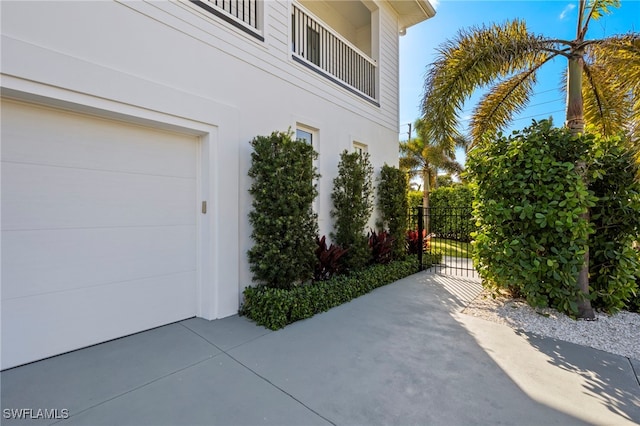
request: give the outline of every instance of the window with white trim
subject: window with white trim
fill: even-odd
[[[365,144],[358,142],[353,141],[353,152],[355,152],[361,154],[368,152],[368,146]]]
[[[319,152],[318,145],[318,130],[313,128],[307,127],[298,123],[297,122],[296,127],[295,136],[296,140],[302,140],[304,141],[313,147],[314,151]],[[319,208],[318,204],[320,197],[316,197],[313,203],[313,208],[314,212],[318,212]],[[317,168],[319,167],[317,158],[314,162],[314,166]],[[319,191],[319,183],[316,178],[315,182],[318,186]]]

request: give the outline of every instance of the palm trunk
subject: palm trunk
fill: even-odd
[[[576,54],[568,60],[567,104],[566,115],[566,126],[570,129],[573,134],[584,133],[584,117],[583,106],[582,87],[583,59],[582,54]]]
[[[566,125],[574,135],[584,133],[584,119],[582,89],[583,59],[582,52],[577,52],[569,59],[568,68]],[[584,296],[578,302],[578,314],[580,318],[587,319],[595,319],[595,315],[589,300],[589,248],[587,243],[585,250],[583,265],[577,277],[577,284]],[[577,165],[583,181],[587,182],[587,165],[583,162],[579,162]],[[581,217],[588,222],[591,216],[588,209]]]

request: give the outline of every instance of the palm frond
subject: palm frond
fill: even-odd
[[[459,163],[453,159],[449,159],[440,164],[438,168],[441,169],[445,170],[447,173],[459,175],[464,171],[464,167]]]
[[[594,128],[603,135],[612,135],[624,132],[623,126],[630,111],[631,107],[627,94],[618,90],[609,70],[601,65],[594,64],[590,65],[585,64],[584,69],[587,84],[583,84],[584,120],[590,128]]]
[[[612,13],[611,8],[620,8],[620,0],[589,0],[587,7],[589,15],[588,18],[598,19],[601,17]],[[588,25],[588,19],[585,23],[585,25]]]
[[[411,140],[400,143],[400,168],[408,173],[409,177],[412,178],[419,176],[424,179],[425,171],[429,177],[429,184],[435,183],[437,169],[444,169],[458,174],[464,167],[455,161],[455,152],[442,145],[438,144],[431,140],[424,139],[419,137]],[[461,137],[456,143],[463,145],[465,144],[465,138]],[[426,188],[430,188],[427,184]]]
[[[524,110],[528,104],[536,81],[536,73],[539,68],[557,55],[540,54],[537,63],[530,68],[514,75],[492,87],[490,91],[484,96],[476,107],[472,116],[471,125],[472,146],[478,143],[486,133],[493,134],[507,126],[515,114]]]
[[[414,170],[418,170],[420,169],[422,165],[421,164],[415,157],[411,156],[401,156],[399,162],[399,166],[401,170],[410,171]]]
[[[620,8],[620,0],[589,0],[588,4],[586,4],[586,0],[580,0],[579,15],[577,37],[579,40],[583,40],[588,30],[591,19],[598,19],[601,17],[612,13],[611,8]]]
[[[602,64],[607,68],[614,70],[617,75],[621,76],[620,82],[627,88],[640,87],[640,33],[629,33],[624,35],[608,37],[604,39],[592,42],[586,47],[587,59],[592,62],[597,62]]]
[[[455,137],[460,135],[456,128],[463,103],[476,89],[484,86],[499,78],[504,78],[532,67],[539,63],[541,52],[547,52],[556,48],[556,43],[528,32],[524,21],[514,20],[501,25],[461,30],[456,37],[441,46],[436,60],[428,69],[426,76],[422,107],[424,131],[425,136],[445,145],[453,146]]]
[[[583,85],[584,115],[586,123],[606,135],[625,133],[637,140],[634,125],[640,116],[640,59],[640,34],[631,33],[626,35],[610,37],[588,46],[586,50],[584,71],[587,84]]]
[[[458,148],[462,148],[466,150],[471,144],[471,140],[465,135],[461,134],[455,137],[454,136],[455,147]],[[452,154],[455,155],[455,152]]]

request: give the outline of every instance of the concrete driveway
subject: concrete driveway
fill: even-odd
[[[437,276],[424,272],[398,281],[330,311],[272,333],[239,316],[211,322],[194,318],[3,372],[1,379],[2,424],[151,425],[495,425],[640,424],[640,384],[631,363],[640,372],[640,362],[560,341],[517,333],[507,327],[459,313],[462,307],[481,290],[478,283]],[[29,418],[16,421],[16,415]]]

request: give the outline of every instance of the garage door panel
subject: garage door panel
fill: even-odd
[[[2,154],[5,161],[79,168],[191,178],[195,178],[196,172],[193,166],[193,159],[197,154],[197,144],[175,144],[176,137],[185,137],[173,133],[125,123],[43,107],[38,107],[20,103],[3,101],[2,117],[4,122],[9,122],[14,125],[2,129],[2,137],[3,141]],[[38,131],[34,132],[36,126]]]
[[[2,101],[1,185],[2,253],[2,369],[7,368],[194,316],[196,312],[198,276],[197,248],[198,240],[198,137],[161,131],[152,128],[11,101]]]
[[[196,300],[194,292],[186,291],[195,279],[195,272],[152,278],[85,289],[2,301],[2,332],[3,338],[2,353],[3,365],[17,365],[148,329],[153,327],[193,316]]]
[[[196,270],[196,260],[192,253],[196,243],[195,229],[191,226],[163,227],[78,229],[34,231],[11,231],[2,233],[2,249],[4,261],[2,272],[2,297],[6,299],[114,283]]]
[[[30,229],[49,229],[79,227],[103,227],[176,225],[195,224],[195,212],[196,196],[194,179],[173,178],[137,174],[119,173],[25,164],[4,163],[2,170],[2,191],[3,195],[2,212],[3,228],[11,230]]]

